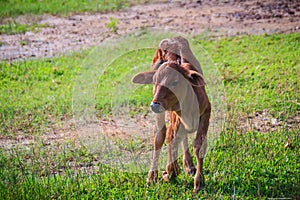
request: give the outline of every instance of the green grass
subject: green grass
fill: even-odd
[[[148,48],[146,49],[141,49],[134,51],[129,52],[123,55],[121,59],[117,59],[108,65],[103,74],[100,78],[97,92],[96,97],[96,107],[98,111],[99,115],[103,115],[111,113],[115,105],[111,104],[123,104],[128,103],[134,107],[138,108],[147,106],[148,111],[148,105],[151,100],[152,96],[152,85],[147,85],[136,87],[131,91],[130,90],[124,93],[124,88],[119,87],[124,84],[129,85],[123,82],[127,81],[130,85],[130,79],[133,77],[128,76],[128,72],[138,69],[133,66],[138,66],[142,64],[146,60],[151,60],[155,52],[155,48]],[[148,68],[144,69],[145,71],[150,69],[149,64]],[[121,92],[125,94],[120,95],[116,95]],[[126,62],[131,64],[127,65],[124,65]],[[118,96],[116,100],[115,96]]]
[[[282,35],[248,36],[225,38],[211,40],[196,38],[193,44],[203,46],[219,68],[225,85],[228,114],[226,129],[221,135],[213,148],[209,151],[204,163],[206,186],[195,198],[210,199],[244,199],[295,198],[300,196],[300,155],[299,127],[294,123],[289,129],[287,123],[278,130],[264,133],[259,131],[239,132],[237,128],[241,116],[251,116],[256,111],[269,110],[273,117],[285,123],[299,115],[300,88],[299,84],[300,68],[300,37],[298,33]],[[49,124],[70,120],[72,113],[72,91],[76,78],[85,70],[80,63],[89,55],[85,52],[52,59],[6,62],[1,62],[0,73],[0,114],[0,138],[12,138],[17,135],[36,135],[36,143],[25,147],[21,144],[12,149],[4,148],[0,150],[0,199],[144,199],[192,199],[193,179],[183,173],[171,183],[160,182],[156,185],[146,186],[146,173],[128,173],[119,171],[97,162],[84,147],[78,147],[71,141],[44,143],[37,136],[44,135]],[[95,99],[98,115],[111,113],[111,102],[116,101],[120,104],[128,102],[137,109],[146,105],[151,97],[151,87],[137,87],[134,93],[120,97],[114,95],[131,73],[138,70],[137,63],[150,63],[153,55],[153,48],[129,52],[109,63],[109,67],[104,69],[98,79]],[[290,147],[284,147],[288,140],[292,141]],[[113,56],[118,52],[106,54]],[[94,166],[95,170],[90,170],[90,166]]]
[[[200,42],[204,47],[209,49],[213,48],[214,52],[210,51],[213,60],[218,64],[226,86],[229,100],[229,104],[234,103],[239,112],[244,110],[248,114],[253,111],[268,108],[275,112],[284,111],[290,114],[300,112],[299,101],[299,82],[298,78],[300,74],[300,60],[299,56],[300,50],[300,38],[299,34],[289,34],[291,35],[253,36],[238,38],[238,37],[220,40],[210,43]]]
[[[67,15],[72,13],[95,12],[106,12],[111,11],[118,10],[131,6],[129,5],[140,4],[145,3],[150,1],[144,0],[91,0],[87,1],[83,0],[70,0],[66,1],[52,0],[46,0],[42,1],[36,0],[0,0],[1,7],[0,12],[0,18],[11,17],[28,14],[32,15],[48,13],[54,15]],[[151,3],[159,1],[155,0]]]
[[[1,118],[0,123],[0,129],[1,135],[13,135],[19,131],[30,134],[40,132],[47,124],[63,120],[70,118],[72,112],[71,110],[72,90],[73,84],[72,80],[79,68],[78,62],[81,61],[83,54],[75,54],[72,58],[68,57],[63,57],[55,59],[47,59],[26,61],[5,62],[0,63],[0,91],[1,96],[0,107]]]
[[[80,1],[72,0],[67,1],[49,0],[44,1],[30,0],[24,0],[26,1],[14,0],[5,1],[1,0],[1,5],[0,18],[28,14],[40,14],[47,13],[55,15],[60,14],[65,15],[69,13],[95,12],[104,12],[108,11],[117,10],[128,6],[129,1],[125,0],[100,0],[102,1],[96,0],[85,1],[81,0]]]

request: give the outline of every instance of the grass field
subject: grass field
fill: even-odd
[[[300,111],[299,101],[300,87],[299,83],[300,71],[299,65],[300,43],[300,34],[289,34],[285,35],[245,36],[211,40],[195,38],[196,43],[205,49],[217,65],[225,85],[227,104],[227,120],[224,131],[213,148],[208,152],[204,166],[207,186],[194,198],[213,199],[236,199],[299,198],[300,184],[300,155],[299,122],[295,121]],[[49,135],[49,127],[66,122],[72,118],[72,92],[74,81],[81,73],[83,60],[90,54],[86,51],[56,58],[24,61],[0,62],[0,126],[2,147],[0,151],[0,199],[170,199],[192,199],[192,178],[182,173],[171,183],[160,182],[156,185],[146,187],[146,173],[129,173],[118,171],[100,163],[73,139],[45,143],[43,137]],[[96,94],[98,115],[110,113],[110,93],[116,85],[107,83],[118,83],[119,74],[128,71],[134,62],[132,52],[112,62],[99,80],[98,89],[108,95]],[[281,125],[274,130],[265,132],[254,129],[247,131],[240,130],[239,125],[245,116],[252,116],[266,109],[271,117],[280,121]],[[128,100],[137,108],[148,103],[151,92],[151,87],[137,91],[136,101]],[[141,62],[150,63],[154,51],[150,49],[136,52]],[[20,141],[18,145],[10,146],[3,143],[10,140]],[[22,140],[34,136],[34,142],[23,145]]]

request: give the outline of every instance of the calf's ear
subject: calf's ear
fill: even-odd
[[[152,84],[153,82],[153,76],[155,73],[155,71],[151,71],[149,72],[142,72],[135,75],[131,80],[133,83],[142,84]]]
[[[159,48],[158,48],[155,53],[153,58],[151,66],[152,66],[152,69],[158,69],[158,67],[159,67],[161,63],[160,63],[163,59],[164,58],[164,54],[162,50]]]
[[[189,72],[188,77],[193,86],[200,87],[206,85],[206,81],[205,83],[203,75],[198,72],[193,70],[189,70]]]
[[[162,51],[158,48],[156,51],[152,60],[152,65],[154,65],[157,61],[161,59],[162,55]]]

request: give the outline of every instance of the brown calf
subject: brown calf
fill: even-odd
[[[211,106],[205,90],[205,83],[200,68],[200,64],[193,59],[192,62],[197,65],[198,63],[198,67],[193,66],[184,54],[181,40],[186,41],[184,38],[178,37],[162,41],[153,59],[151,71],[137,74],[133,77],[132,82],[142,84],[154,84],[153,91],[153,99],[150,105],[152,112],[157,113],[154,134],[154,152],[152,165],[148,175],[147,183],[156,182],[158,177],[158,160],[161,149],[166,137],[168,142],[168,163],[166,167],[166,171],[163,175],[164,180],[168,180],[176,177],[179,173],[180,169],[177,161],[178,157],[178,147],[181,141],[184,154],[183,157],[183,165],[186,172],[190,174],[195,174],[194,183],[194,193],[197,193],[204,184],[203,165],[203,161],[206,148],[206,138],[211,110]],[[187,134],[196,132],[196,137],[194,141],[194,153],[196,157],[197,165],[195,169],[188,146]],[[166,129],[164,111],[169,111],[170,117],[170,125]]]

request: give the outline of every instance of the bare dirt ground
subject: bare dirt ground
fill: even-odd
[[[197,34],[204,33],[210,36],[229,36],[243,34],[262,34],[300,32],[300,2],[296,0],[283,1],[279,0],[268,0],[264,1],[254,0],[247,1],[239,0],[222,0],[220,1],[214,0],[196,1],[171,1],[167,3],[157,3],[153,4],[139,5],[120,11],[102,14],[98,13],[94,14],[78,14],[65,17],[52,16],[48,15],[36,16],[22,16],[15,19],[19,23],[32,23],[45,24],[48,26],[36,32],[27,32],[23,34],[11,35],[0,35],[1,46],[0,47],[0,60],[26,59],[32,57],[51,57],[66,52],[91,47],[100,43],[107,38],[120,34],[124,34],[139,29],[147,27],[173,31],[188,34]],[[118,20],[116,33],[112,33],[106,26],[112,17]]]

